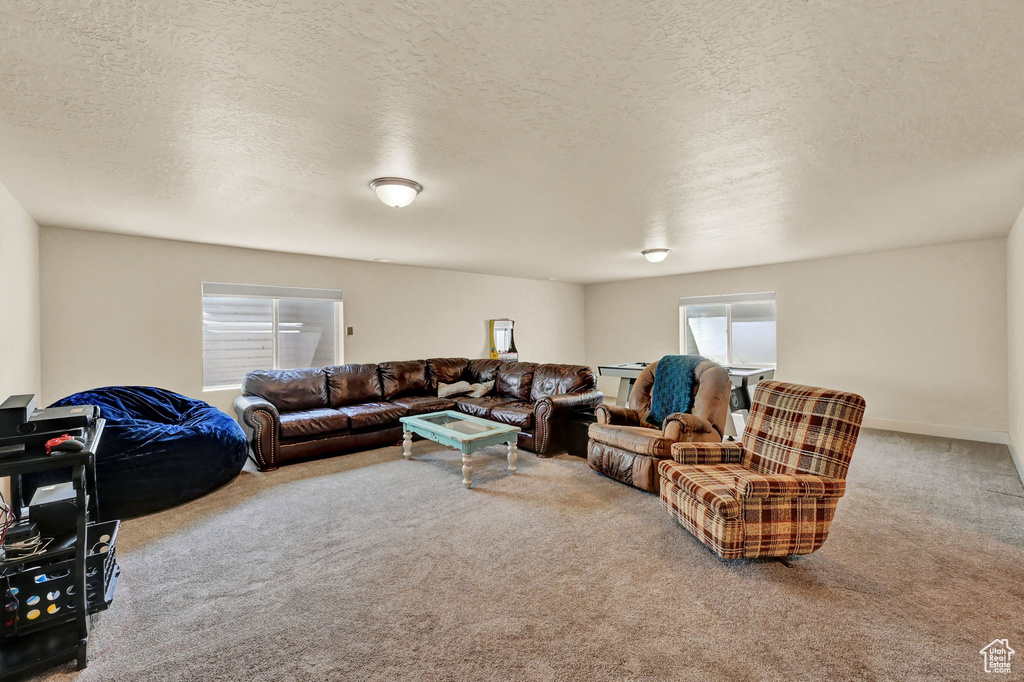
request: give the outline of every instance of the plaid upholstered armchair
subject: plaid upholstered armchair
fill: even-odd
[[[676,443],[671,446],[671,458],[658,463],[661,500],[681,525],[724,559],[789,556],[813,553],[824,543],[839,499],[845,493],[845,479],[864,413],[865,402],[860,395],[774,381],[758,383],[742,443]]]

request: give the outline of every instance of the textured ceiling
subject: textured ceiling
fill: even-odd
[[[502,0],[424,1],[52,1],[2,0],[0,12],[0,179],[40,223],[231,245],[579,282],[651,276],[1005,235],[1024,202],[1024,3],[1017,0],[791,1],[784,0],[692,2]],[[405,210],[383,206],[366,184],[384,174],[410,177],[426,187],[418,200]],[[647,264],[640,249],[664,246],[674,249],[664,264]]]

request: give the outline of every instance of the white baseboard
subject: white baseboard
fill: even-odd
[[[1019,477],[1024,485],[1024,460],[1016,448],[1012,438],[1008,438],[1007,443],[1012,459],[1016,467]]]
[[[961,427],[914,422],[874,418],[865,418],[862,425],[867,428],[871,428],[908,433],[1000,444],[1009,444],[1009,437],[1006,431],[992,431],[967,427]]]

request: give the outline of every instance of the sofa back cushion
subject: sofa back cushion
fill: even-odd
[[[467,358],[436,358],[427,360],[428,369],[432,391],[436,391],[439,383],[451,384],[456,383],[463,379],[463,375],[466,369],[468,362]]]
[[[281,412],[287,412],[327,407],[328,399],[325,368],[309,368],[305,369],[271,370],[255,370],[248,373],[243,380],[242,394],[262,397],[272,404]]]
[[[326,367],[329,406],[336,407],[378,401],[384,397],[377,364],[350,364],[348,365]]]
[[[763,474],[786,474],[805,473],[840,479],[845,479],[865,411],[865,401],[860,395],[846,392],[774,381],[762,381],[757,384],[742,441],[744,452],[741,465]]]
[[[556,364],[544,364],[538,366],[534,373],[530,396],[531,401],[536,401],[544,396],[583,392],[596,388],[596,379],[590,367],[578,365]]]
[[[393,398],[409,395],[424,395],[432,392],[426,360],[411,360],[379,363],[379,370],[385,399],[389,401]]]
[[[495,379],[497,369],[503,362],[496,359],[474,359],[468,361],[465,372],[462,378],[471,383],[483,383],[491,381]]]
[[[538,365],[534,363],[518,362],[502,363],[498,368],[495,377],[495,392],[499,395],[511,397],[521,401],[529,400],[535,371]]]
[[[646,366],[635,380],[627,401],[626,407],[635,411],[639,416],[641,422],[646,422],[647,417],[651,410],[653,385],[658,362],[654,361]]]

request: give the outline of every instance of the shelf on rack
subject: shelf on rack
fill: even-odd
[[[75,660],[80,643],[78,625],[73,620],[68,622],[33,633],[0,642],[0,681],[19,679],[66,661]]]
[[[48,456],[42,446],[31,446],[21,450],[12,450],[11,447],[0,444],[0,475],[6,476],[54,469],[69,468],[88,463],[100,441],[106,420],[98,419],[95,426],[88,435],[84,450],[76,452],[57,452]]]
[[[43,631],[47,628],[53,627],[57,627],[68,622],[73,622],[76,618],[76,614],[74,610],[68,610],[66,613],[62,613],[58,618],[50,618],[45,621],[31,623],[20,628],[18,636],[26,636]]]
[[[69,533],[63,536],[59,536],[52,542],[64,545],[29,557],[17,557],[9,556],[0,562],[0,573],[5,569],[37,562],[41,563],[64,557],[73,555],[75,548],[73,541],[74,533]],[[72,544],[67,544],[70,540]]]

